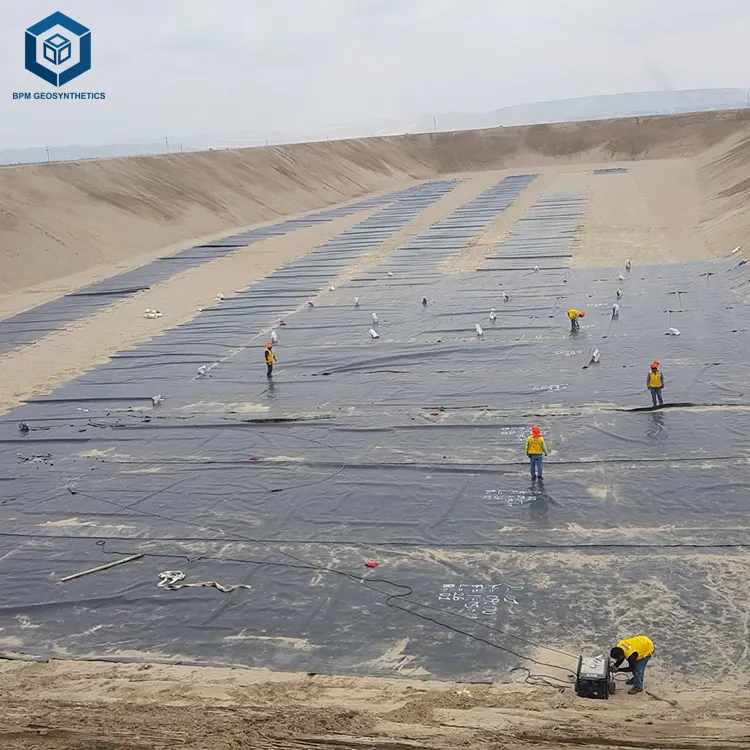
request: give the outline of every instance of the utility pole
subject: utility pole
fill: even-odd
[[[180,153],[184,153],[183,146],[182,142],[180,145]]]
[[[169,154],[170,153],[168,137],[165,137],[166,149],[167,154]]]
[[[433,129],[435,133],[437,130],[436,120],[436,116],[433,116]]]
[[[48,146],[46,149],[47,159],[48,164],[51,161],[50,156],[50,149]]]

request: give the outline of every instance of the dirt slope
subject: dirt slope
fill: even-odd
[[[0,168],[0,295],[110,264],[137,265],[177,246],[194,244],[195,238],[227,233],[237,228],[338,203],[364,194],[447,173],[639,159],[692,157],[734,135],[750,132],[750,110],[743,111],[549,125],[301,144],[278,147]]]
[[[750,133],[744,131],[700,155],[697,160],[699,174],[705,200],[704,232],[712,245],[723,247],[725,252],[739,245],[747,247],[750,236]]]
[[[680,692],[667,688],[632,698],[621,689],[608,701],[579,699],[569,688],[563,694],[552,688],[521,685],[471,685],[397,679],[343,678],[267,672],[259,670],[195,669],[191,667],[53,662],[46,664],[0,663],[0,745],[18,749],[45,748],[49,750],[169,750],[178,746],[198,750],[237,750],[244,748],[403,750],[447,750],[454,747],[481,750],[546,748],[656,748],[678,750],[746,750],[750,745],[750,700],[745,692]]]

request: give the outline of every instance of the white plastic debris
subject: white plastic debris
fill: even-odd
[[[335,291],[336,288],[335,285],[331,285],[329,288],[329,291]]]
[[[388,270],[388,274],[387,272],[388,277],[393,277],[393,272],[389,271]]]
[[[509,297],[507,293],[503,292],[503,299],[505,302],[509,301]]]
[[[355,307],[359,307],[360,305],[360,297],[356,296],[358,297],[354,297],[354,305]]]
[[[309,308],[313,308],[315,305],[313,301],[312,300],[308,300],[307,303],[306,303]]]
[[[625,280],[625,276],[623,274],[619,274],[617,278],[619,281]]]
[[[731,252],[731,254],[735,254],[740,251],[741,247],[742,246],[736,246]]]
[[[620,306],[618,303],[614,303],[612,307],[612,316],[616,318],[619,314]]]
[[[598,349],[596,349],[592,352],[590,362],[593,363],[598,363],[600,359],[600,354]]]
[[[163,397],[159,394],[157,395],[152,396],[152,401],[153,405],[157,405],[163,402]]]
[[[215,299],[218,301],[221,301],[225,299],[224,295],[220,293],[218,294],[217,294]]]
[[[278,338],[277,334],[275,330],[270,331],[270,338],[273,343],[277,343],[278,339]]]
[[[150,319],[156,319],[162,317],[162,313],[159,310],[147,308],[144,312],[143,317]]]
[[[666,335],[677,336],[681,335],[681,332],[677,329],[673,327],[670,327]]]
[[[495,322],[497,317],[494,309],[495,308],[491,309],[489,315],[489,319],[493,322]]]
[[[378,324],[379,320],[377,313],[372,312],[372,319],[374,324]]]
[[[482,327],[478,324],[475,324],[475,326],[476,332],[478,336],[483,336],[483,331]]]
[[[540,270],[538,265],[536,263],[533,270],[536,272],[538,272]]]
[[[618,289],[616,291],[616,295],[617,299],[620,299],[622,296],[622,290]]]
[[[199,370],[197,371],[199,376],[205,376],[207,372],[207,366],[203,365],[197,369]]]
[[[379,334],[373,329],[371,328],[369,332],[372,338],[375,339],[379,338]]]

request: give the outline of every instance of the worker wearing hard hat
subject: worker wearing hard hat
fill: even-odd
[[[273,364],[277,361],[273,352],[273,343],[269,341],[266,345],[265,354],[265,360],[267,367],[267,377],[272,379],[273,375]]]
[[[637,694],[643,692],[644,686],[644,676],[646,667],[654,652],[654,645],[651,639],[644,635],[638,635],[619,641],[616,647],[611,649],[610,656],[613,661],[613,669],[618,672],[629,672],[633,676],[625,683],[632,686],[628,694]],[[622,662],[627,662],[627,667],[621,667]]]
[[[569,309],[567,314],[570,320],[571,326],[571,333],[576,333],[579,329],[579,318],[583,318],[585,315],[585,311],[580,311],[576,309]]]
[[[531,427],[531,434],[527,437],[526,444],[526,452],[530,462],[530,473],[532,481],[536,481],[537,475],[540,482],[543,478],[543,455],[547,455],[547,449],[545,441],[541,434],[540,428],[536,425]]]
[[[655,361],[651,363],[649,373],[647,374],[646,383],[648,389],[651,393],[653,405],[654,409],[658,406],[663,406],[662,390],[665,384],[663,373],[659,370],[659,362]]]

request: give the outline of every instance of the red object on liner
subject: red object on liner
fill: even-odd
[[[251,461],[256,461],[260,460],[260,457],[256,456],[252,456],[248,459]]]
[[[375,561],[369,561],[365,563],[366,568],[367,567],[372,568],[378,567],[379,563]]]

